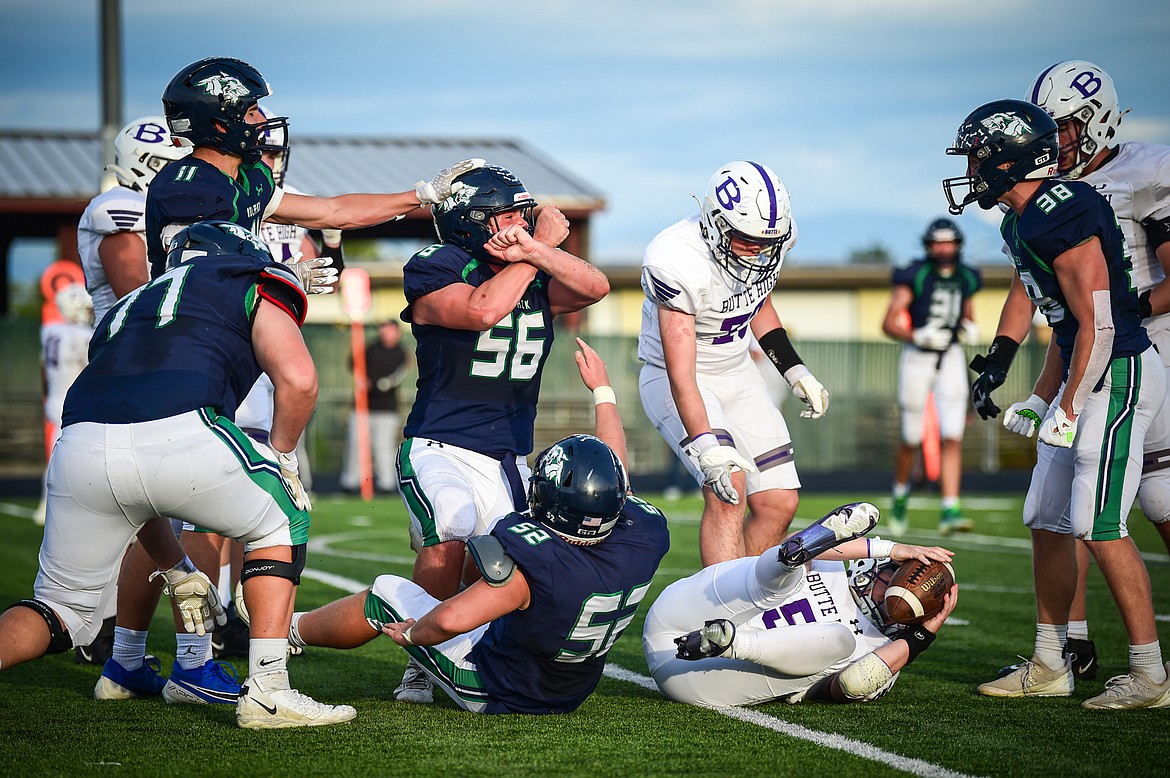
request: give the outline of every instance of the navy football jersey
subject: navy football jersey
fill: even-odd
[[[632,620],[670,543],[664,515],[651,505],[631,495],[611,535],[594,546],[573,546],[526,514],[514,513],[498,521],[492,532],[522,572],[532,593],[529,607],[493,620],[471,654],[490,699],[486,713],[565,713],[576,709],[595,689],[601,677],[607,653]]]
[[[147,191],[145,220],[146,226],[147,253],[152,278],[157,278],[165,270],[166,248],[162,241],[162,230],[170,224],[189,225],[202,220],[227,220],[258,234],[264,213],[276,190],[271,171],[265,163],[241,163],[236,180],[231,178],[210,163],[191,156],[170,163],[157,174]]]
[[[1050,179],[1043,182],[1021,214],[1009,210],[1001,225],[1001,232],[1018,274],[1031,300],[1045,316],[1060,349],[1066,375],[1079,325],[1068,308],[1067,301],[1053,270],[1055,258],[1093,237],[1099,238],[1107,267],[1114,333],[1112,358],[1137,355],[1149,348],[1150,343],[1138,311],[1138,296],[1131,277],[1132,266],[1117,219],[1108,202],[1092,186],[1080,181],[1061,181]]]
[[[911,289],[913,298],[908,310],[911,317],[911,328],[916,329],[926,326],[957,331],[961,318],[964,303],[983,287],[981,273],[976,269],[960,262],[953,265],[950,275],[942,275],[938,265],[928,260],[919,260],[892,271],[891,285],[905,285]]]
[[[500,459],[509,454],[526,455],[532,451],[534,422],[543,368],[553,341],[553,318],[548,295],[549,275],[539,272],[516,307],[495,326],[483,332],[412,323],[418,369],[417,395],[404,429],[404,436],[431,438]],[[435,244],[415,254],[404,268],[404,289],[408,305],[401,317],[411,323],[411,304],[420,297],[459,282],[477,287],[495,275],[491,268],[455,246]]]
[[[98,325],[90,343],[89,364],[70,388],[64,405],[63,426],[78,422],[129,423],[156,420],[207,407],[230,419],[261,373],[253,351],[251,334],[254,312],[262,297],[269,297],[265,285],[278,284],[303,302],[304,294],[294,274],[281,264],[245,257],[221,256],[184,263],[127,295],[114,305]]]

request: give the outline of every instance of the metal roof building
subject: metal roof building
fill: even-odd
[[[542,205],[557,205],[570,220],[572,231],[564,249],[579,256],[589,257],[589,216],[606,206],[602,193],[522,142],[512,139],[459,138],[455,139],[375,137],[363,138],[295,137],[291,144],[287,185],[321,197],[354,192],[398,192],[412,188],[415,182],[460,159],[479,157],[512,170]],[[0,277],[0,314],[7,312],[8,249],[17,237],[56,237],[61,256],[76,258],[76,226],[89,200],[98,194],[104,154],[98,132],[0,131],[0,260],[4,263]],[[419,209],[401,220],[347,233],[358,238],[428,238],[434,235],[428,209]]]

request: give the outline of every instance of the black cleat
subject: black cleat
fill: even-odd
[[[1064,656],[1070,659],[1074,676],[1078,680],[1092,680],[1097,677],[1099,666],[1095,644],[1090,640],[1068,638],[1063,651]]]
[[[726,619],[716,619],[705,622],[704,628],[689,633],[674,640],[678,647],[676,657],[687,660],[695,660],[720,656],[729,650],[734,640],[736,630],[734,623]]]

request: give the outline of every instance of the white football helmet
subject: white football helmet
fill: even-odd
[[[783,244],[791,236],[790,198],[784,185],[771,169],[761,164],[748,161],[735,161],[721,167],[712,177],[700,206],[700,221],[701,231],[717,262],[735,276],[745,274],[747,282],[762,279],[775,270],[780,261]],[[761,246],[760,254],[740,257],[731,248],[732,237],[738,237]]]
[[[56,306],[65,321],[74,324],[90,326],[94,323],[94,314],[92,298],[83,285],[74,282],[63,287],[56,293],[55,300]]]
[[[263,155],[271,155],[271,165],[274,181],[277,186],[283,187],[285,178],[287,174],[289,153],[287,121],[281,122],[277,121],[261,132],[260,148]],[[266,122],[284,117],[275,117],[271,110],[267,109],[261,105],[257,105],[259,112],[263,115]]]
[[[888,558],[874,559],[866,558],[849,562],[848,577],[850,591],[859,608],[873,624],[888,635],[895,634],[902,629],[902,625],[888,621],[881,601],[874,598],[874,587],[879,581],[888,584],[900,564]],[[884,586],[882,592],[884,600]]]
[[[1043,108],[1061,125],[1072,120],[1081,121],[1081,131],[1075,144],[1061,147],[1062,162],[1060,175],[1073,179],[1078,178],[1095,155],[1113,141],[1125,112],[1119,110],[1117,94],[1110,76],[1093,63],[1082,60],[1071,60],[1058,63],[1046,69],[1035,78],[1025,99]],[[1066,168],[1067,161],[1072,164]]]
[[[115,163],[107,167],[107,171],[113,173],[121,185],[137,191],[145,192],[154,176],[166,165],[189,154],[193,148],[178,146],[170,134],[166,120],[160,116],[146,116],[132,121],[120,130],[114,141]]]

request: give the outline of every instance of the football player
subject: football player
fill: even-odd
[[[294,617],[292,643],[352,649],[386,633],[462,708],[473,712],[548,714],[574,711],[598,685],[608,652],[632,620],[670,543],[664,517],[656,508],[628,493],[624,434],[603,361],[579,338],[576,362],[596,401],[596,436],[573,435],[552,445],[536,458],[524,513],[510,510],[494,524],[490,534],[470,538],[465,546],[484,577],[442,602],[408,579],[390,575],[379,576],[368,590]]]
[[[705,503],[700,530],[700,552],[703,565],[760,553],[783,538],[798,505],[798,480],[789,430],[749,355],[749,331],[807,408],[801,416],[820,419],[828,408],[828,393],[800,359],[770,300],[785,254],[796,244],[797,232],[785,186],[769,168],[756,162],[736,161],[719,168],[711,179],[699,211],[660,232],[644,251],[642,270],[643,304],[638,356],[645,363],[640,373],[640,395],[647,416],[703,489]]]
[[[171,162],[186,157],[190,150],[176,145],[162,116],[145,116],[129,122],[115,138],[115,161],[105,172],[116,185],[96,196],[85,209],[78,226],[78,248],[87,287],[94,300],[94,315],[99,322],[116,302],[150,280],[146,253],[144,212],[147,193],[158,172]],[[147,633],[161,592],[147,580],[157,567],[141,545],[132,547],[122,565],[116,599],[117,614],[111,650],[105,657],[90,652],[94,662],[104,667],[94,690],[95,699],[105,700],[164,695],[168,702],[235,703],[240,684],[226,668],[213,662],[210,635],[185,631],[177,612],[175,624],[177,656],[169,679],[161,676],[155,663],[146,660]],[[197,568],[213,578],[218,570],[219,546],[223,539],[179,525],[182,546]]]
[[[313,409],[317,391],[316,370],[299,331],[306,312],[306,297],[298,279],[250,232],[229,222],[201,222],[179,232],[173,240],[166,273],[121,299],[98,325],[89,363],[65,400],[62,436],[49,466],[49,503],[34,599],[21,601],[0,616],[0,664],[8,666],[85,642],[97,629],[94,616],[109,597],[119,559],[136,533],[160,563],[158,542],[177,547],[167,524],[160,539],[145,535],[157,527],[159,513],[247,542],[243,588],[252,618],[249,674],[237,702],[237,723],[246,729],[309,726],[347,721],[355,715],[353,707],[323,705],[289,687],[286,663],[293,590],[304,564],[310,505],[295,471],[275,460],[270,448],[254,444],[230,419],[241,399],[263,370],[276,386],[271,444],[276,450],[291,449]],[[223,615],[214,586],[185,559],[162,572],[191,629],[205,633],[213,615]]]
[[[932,221],[921,238],[926,257],[894,270],[892,277],[892,293],[882,326],[886,335],[904,343],[899,365],[898,401],[901,419],[901,436],[896,452],[891,514],[888,522],[890,534],[900,538],[908,529],[907,508],[913,464],[922,443],[924,411],[929,393],[933,392],[941,439],[940,472],[941,512],[939,526],[940,534],[971,530],[972,522],[961,514],[959,498],[962,468],[961,446],[969,405],[969,385],[961,343],[975,343],[979,335],[973,319],[973,295],[983,286],[980,271],[961,262],[963,235],[953,220],[942,218]]]
[[[946,595],[942,610],[917,627],[890,622],[882,604],[889,581],[900,563],[913,560],[949,562],[953,552],[942,548],[907,545],[877,538],[860,538],[877,524],[879,510],[869,503],[844,505],[762,555],[721,562],[668,585],[650,607],[644,626],[643,646],[650,673],[663,694],[675,701],[710,707],[750,705],[779,700],[791,703],[806,701],[860,702],[876,699],[890,690],[900,671],[930,644],[957,602],[957,585]],[[848,570],[843,561],[855,560]]]
[[[1170,684],[1158,641],[1149,575],[1127,528],[1127,517],[1140,481],[1144,438],[1165,397],[1166,371],[1143,326],[1138,296],[1129,277],[1132,270],[1123,235],[1108,201],[1092,186],[1079,180],[1056,180],[1060,150],[1058,125],[1041,107],[1019,100],[999,100],[980,106],[964,120],[948,153],[966,158],[967,175],[942,182],[953,214],[974,202],[984,209],[1008,206],[1000,230],[1016,270],[990,351],[971,362],[978,375],[971,390],[976,409],[985,420],[1000,413],[990,394],[1004,383],[1010,365],[1038,307],[1054,333],[1032,394],[1044,403],[1039,423],[1016,410],[1009,426],[1024,422],[1038,428],[1038,457],[1024,507],[1024,524],[1031,530],[1038,619],[1034,655],[1009,674],[979,686],[980,694],[1003,697],[1071,696],[1075,678],[1064,646],[1077,573],[1074,538],[1085,539],[1111,589],[1129,634],[1130,674],[1114,679],[1102,694],[1083,701],[1083,707],[1095,709],[1158,707],[1170,704]]]
[[[55,303],[62,317],[60,321],[43,325],[40,333],[42,374],[44,386],[44,411],[46,423],[52,431],[46,447],[50,452],[60,434],[62,409],[67,391],[88,361],[88,345],[93,331],[94,315],[92,298],[81,284],[67,284],[56,293]],[[46,496],[44,489],[34,517],[38,524],[43,524]]]
[[[535,201],[512,171],[490,165],[459,175],[451,186],[454,194],[432,208],[439,242],[413,255],[403,270],[407,306],[401,318],[412,325],[419,374],[416,398],[405,425],[397,463],[400,492],[410,514],[412,547],[418,552],[411,579],[434,598],[444,600],[459,591],[466,539],[487,533],[497,518],[524,509],[529,470],[524,457],[533,449],[533,430],[543,366],[553,344],[555,316],[580,310],[606,296],[610,286],[603,272],[556,247],[568,236],[568,219],[554,206],[545,206],[534,220]],[[427,703],[433,698],[429,677],[412,662],[396,692],[396,699]]]
[[[1170,359],[1170,286],[1165,281],[1170,260],[1170,147],[1140,142],[1115,143],[1122,116],[1112,78],[1098,66],[1083,60],[1069,60],[1048,67],[1034,79],[1025,98],[1045,109],[1057,122],[1060,141],[1059,175],[1092,184],[1109,202],[1119,222],[1133,266],[1133,281],[1138,291],[1144,327],[1169,369]],[[1164,405],[1146,434],[1142,478],[1137,492],[1143,514],[1153,523],[1170,551],[1170,409]],[[1088,638],[1084,591],[1089,569],[1089,552],[1084,544],[1078,543],[1078,586],[1070,616],[1067,646],[1077,678],[1094,678],[1098,672],[1095,645]],[[1027,422],[1030,413],[1042,418],[1047,411],[1047,403],[1034,395],[1024,402],[1011,405],[1003,422],[1011,430],[1030,435],[1036,426]]]
[[[258,103],[272,91],[258,70],[238,59],[213,56],[180,69],[164,90],[162,101],[170,132],[181,143],[195,148],[190,157],[168,168],[148,193],[146,217],[148,254],[152,278],[162,273],[168,239],[185,226],[203,219],[224,219],[258,233],[262,223],[297,224],[311,228],[346,229],[370,226],[401,217],[422,205],[437,202],[450,194],[451,179],[482,164],[482,160],[466,160],[442,171],[430,181],[419,181],[414,190],[392,194],[352,194],[323,198],[287,192],[275,181],[274,172],[260,157],[278,141],[287,147],[287,117],[264,118]],[[306,290],[317,284],[311,275],[299,273]],[[302,270],[314,270],[308,263]]]

